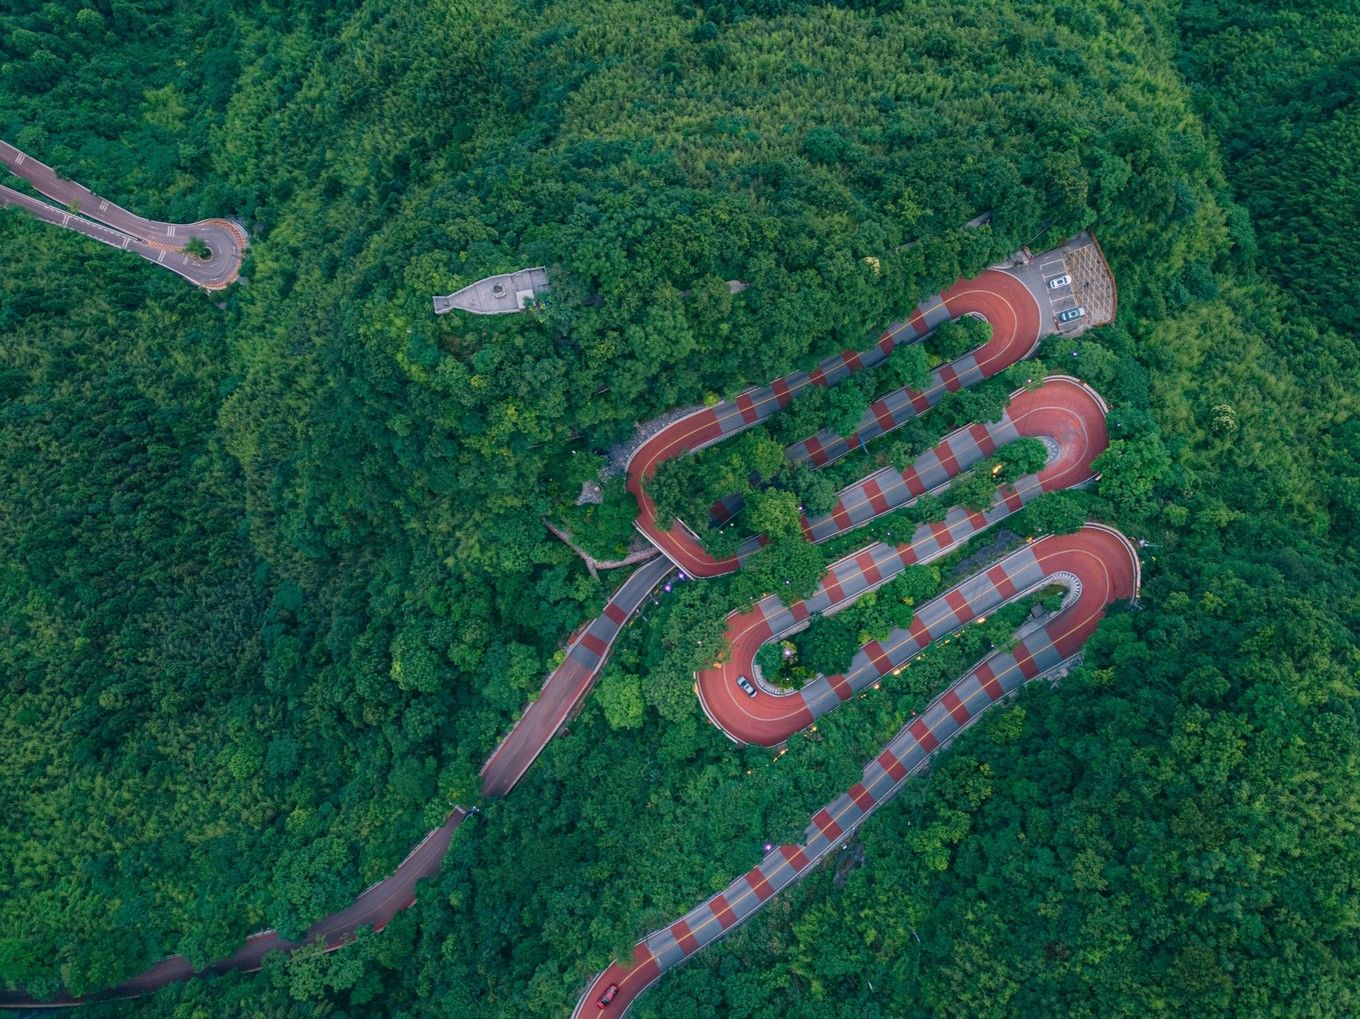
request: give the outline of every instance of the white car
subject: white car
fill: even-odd
[[[1076,320],[1086,315],[1086,309],[1083,307],[1077,307],[1061,312],[1057,317],[1058,323],[1063,324]]]
[[[748,696],[753,698],[758,695],[756,690],[744,674],[737,677],[737,684]]]
[[[1048,289],[1055,290],[1070,285],[1071,279],[1070,274],[1064,274],[1053,278],[1047,282]]]

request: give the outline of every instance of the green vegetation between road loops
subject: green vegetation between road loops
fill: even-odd
[[[270,924],[293,936],[391,869],[449,807],[476,796],[476,771],[574,627],[600,609],[605,591],[540,520],[566,521],[581,488],[569,451],[603,451],[653,415],[814,365],[1025,243],[1036,252],[1086,226],[1097,230],[1121,288],[1115,325],[1044,349],[1044,362],[1093,384],[1114,408],[1101,488],[1044,504],[1058,521],[1091,513],[1148,542],[1142,610],[1113,614],[1073,675],[991,715],[863,829],[860,845],[640,1000],[638,1018],[1060,1015],[1348,1015],[1360,1010],[1354,924],[1359,736],[1355,691],[1360,425],[1356,425],[1354,12],[1348,4],[1119,3],[649,6],[597,3],[180,5],[10,4],[0,16],[0,124],[5,138],[135,211],[176,223],[231,213],[250,226],[249,285],[210,299],[137,259],[7,212],[1,221],[0,334],[1,751],[7,812],[0,843],[0,978],[37,990],[97,990],[177,950],[206,963]],[[791,742],[787,755],[735,749],[697,713],[688,669],[721,649],[722,619],[761,579],[742,576],[677,588],[626,631],[598,695],[514,792],[462,830],[441,873],[385,931],[329,956],[311,953],[87,1014],[563,1016],[590,973],[754,864],[765,840],[797,836],[811,811],[850,786],[887,736],[986,650],[978,627]],[[428,300],[487,273],[548,263],[555,295],[540,315],[433,319]],[[1039,503],[1007,525],[1030,534]],[[989,228],[960,228],[988,208]]]

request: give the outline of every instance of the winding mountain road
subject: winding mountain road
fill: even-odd
[[[639,447],[628,462],[628,487],[640,507],[636,526],[678,566],[692,577],[716,577],[739,569],[740,556],[717,559],[704,550],[695,536],[682,522],[664,530],[656,520],[654,504],[644,485],[661,462],[705,447],[751,427],[786,407],[806,385],[832,386],[857,371],[882,363],[898,345],[916,341],[942,322],[968,314],[979,315],[990,323],[993,335],[987,343],[933,372],[931,385],[923,391],[900,389],[873,403],[854,433],[846,439],[824,431],[788,449],[789,458],[822,466],[888,432],[930,408],[945,395],[996,374],[1027,356],[1053,327],[1041,314],[1036,298],[1016,276],[999,269],[988,269],[972,280],[961,281],[937,297],[924,302],[907,321],[888,329],[869,351],[836,354],[811,372],[793,372],[764,387],[749,390],[734,399],[697,411],[670,424]]]
[[[564,660],[548,677],[538,698],[529,705],[510,733],[495,750],[482,769],[483,792],[486,797],[502,797],[512,789],[587,694],[623,628],[653,590],[675,571],[674,565],[662,555],[636,569],[615,592],[606,605],[603,614],[582,627],[568,642]]]
[[[900,670],[934,641],[1045,584],[1060,584],[1068,593],[1062,610],[1039,628],[1022,631],[1013,653],[996,650],[937,697],[921,716],[907,725],[864,770],[863,780],[812,817],[801,846],[779,845],[748,873],[671,925],[642,939],[627,962],[612,964],[587,984],[572,1015],[623,1015],[644,989],[754,913],[769,898],[804,875],[927,764],[932,754],[1020,684],[1056,670],[1074,657],[1113,601],[1136,598],[1140,564],[1129,540],[1109,527],[1089,523],[1074,535],[1050,536],[1019,550],[918,609],[910,626],[860,647],[845,676],[821,677],[785,696],[766,689],[753,698],[739,691],[736,676],[755,676],[754,657],[760,646],[820,613],[842,607],[912,564],[940,557],[1041,494],[1093,481],[1092,461],[1107,445],[1105,401],[1075,378],[1052,375],[1039,388],[1014,392],[1001,421],[956,430],[903,471],[882,470],[842,490],[831,513],[802,523],[809,540],[825,541],[937,490],[1004,443],[1027,435],[1045,440],[1053,454],[1043,470],[1002,488],[992,506],[981,512],[954,507],[940,523],[922,525],[903,546],[875,543],[833,565],[814,596],[788,607],[774,595],[729,618],[730,659],[696,675],[696,691],[709,719],[735,741],[775,746],[867,687]],[[851,437],[822,433],[788,450],[790,458],[822,466],[921,414],[947,393],[998,373],[1028,355],[1056,325],[1042,313],[1036,290],[1008,272],[993,268],[923,304],[908,321],[887,331],[871,352],[837,354],[810,373],[796,373],[676,421],[640,446],[629,463],[629,488],[639,505],[638,527],[674,562],[694,577],[719,576],[739,568],[743,553],[723,559],[709,555],[683,522],[660,528],[645,483],[665,459],[689,453],[755,425],[790,402],[805,385],[828,385],[885,359],[898,343],[916,340],[944,320],[975,313],[993,326],[989,343],[937,370],[926,391],[900,390],[874,403]],[[728,515],[739,507],[725,499],[719,508]]]
[[[695,577],[719,576],[739,568],[740,555],[719,561],[706,553],[682,523],[665,532],[656,525],[652,503],[643,486],[660,462],[727,438],[763,420],[785,406],[806,385],[833,386],[857,371],[880,364],[898,345],[916,341],[944,321],[967,314],[983,315],[993,327],[991,341],[933,372],[932,384],[923,391],[897,390],[872,404],[857,430],[846,439],[824,431],[787,449],[792,460],[807,460],[820,467],[899,426],[934,405],[944,395],[997,373],[1031,353],[1047,330],[1035,298],[1016,276],[991,268],[922,303],[908,320],[885,331],[875,346],[861,353],[846,352],[828,359],[812,372],[796,372],[730,400],[673,421],[637,448],[628,461],[628,486],[639,504],[638,528],[666,554],[636,570],[611,598],[603,614],[585,625],[568,643],[565,661],[548,677],[537,700],[533,701],[482,768],[484,795],[502,796],[509,792],[588,693],[621,630],[651,592],[677,567]],[[940,464],[920,463],[918,472],[905,475],[895,487],[881,471],[844,490],[828,520],[804,521],[805,531],[816,541],[825,540],[917,496],[916,486],[938,487],[935,470],[958,466],[947,459],[948,444],[941,444]],[[989,451],[1013,437],[1009,420],[979,440]],[[958,436],[959,456],[979,447]]]
[[[61,1008],[101,1001],[135,997],[152,992],[174,982],[201,975],[225,973],[231,971],[253,972],[261,968],[265,956],[272,951],[290,950],[322,939],[328,952],[352,942],[360,928],[383,929],[396,914],[414,903],[416,882],[438,872],[453,835],[470,812],[458,806],[443,826],[427,834],[392,875],[367,888],[351,905],[319,921],[306,931],[301,941],[288,941],[271,929],[251,935],[240,949],[226,958],[199,969],[183,956],[172,956],[109,990],[79,998],[66,994],[41,1002],[21,992],[0,990],[0,1008]]]
[[[390,876],[369,887],[348,907],[315,923],[299,942],[288,941],[272,930],[255,933],[234,954],[199,970],[184,956],[172,956],[111,989],[82,998],[64,994],[43,1002],[21,992],[0,990],[0,1008],[68,1007],[90,1002],[139,996],[198,975],[257,971],[268,952],[292,949],[321,939],[331,951],[349,943],[361,927],[381,930],[396,914],[414,902],[417,882],[438,872],[453,835],[471,811],[457,806],[443,826],[427,834]],[[512,789],[587,694],[619,633],[654,589],[675,571],[671,562],[659,556],[636,569],[610,597],[603,614],[582,627],[568,643],[564,661],[549,677],[539,698],[534,701],[482,769],[485,797],[503,796]]]
[[[1017,511],[1039,494],[1083,485],[1095,479],[1090,463],[1107,447],[1106,404],[1093,390],[1071,377],[1052,376],[1036,389],[1016,391],[1000,421],[957,430],[901,473],[890,468],[869,479],[878,496],[860,503],[866,481],[850,487],[854,497],[824,519],[843,530],[910,502],[927,490],[927,481],[942,483],[964,472],[996,448],[1018,437],[1047,438],[1058,450],[1043,470],[1000,488],[992,505],[985,512],[953,507],[942,522],[922,525],[901,545],[874,543],[834,564],[814,595],[788,606],[775,596],[765,597],[750,610],[728,616],[729,660],[699,673],[695,685],[706,715],[736,742],[775,746],[901,664],[897,656],[876,641],[864,646],[845,675],[815,678],[800,690],[782,694],[767,690],[751,699],[736,684],[737,676],[755,676],[754,657],[760,646],[800,627],[809,617],[835,610],[894,578],[910,565],[926,563],[947,553]],[[909,638],[900,645],[907,658],[931,642],[998,606],[993,598],[974,602],[952,592],[918,609]]]
[[[938,599],[949,608],[923,635],[912,630],[895,630],[879,648],[884,673],[903,666],[925,645],[962,625],[986,605],[1000,605],[1042,585],[1057,584],[1068,589],[1064,607],[1043,625],[1022,637],[1013,651],[995,650],[933,700],[923,713],[902,728],[864,769],[860,781],[812,816],[799,845],[778,845],[751,869],[670,925],[653,932],[637,944],[627,963],[614,963],[590,980],[571,1015],[621,1017],[641,993],[663,976],[754,914],[771,897],[799,880],[853,833],[864,820],[896,794],[910,777],[927,769],[931,755],[975,722],[988,708],[1030,680],[1048,674],[1075,656],[1112,603],[1136,599],[1140,567],[1134,547],[1122,534],[1104,525],[1088,524],[1074,534],[1045,537],[1017,551]],[[606,1010],[596,1009],[599,1000],[610,986],[618,988]]]
[[[870,682],[906,664],[926,644],[1046,579],[1067,584],[1074,598],[1042,631],[1026,636],[1014,656],[994,654],[951,687],[865,770],[865,781],[816,816],[802,846],[782,846],[729,888],[636,947],[631,966],[613,965],[592,982],[577,1005],[578,1014],[613,982],[621,987],[609,1014],[620,1015],[644,988],[749,915],[774,892],[799,878],[925,763],[930,753],[995,700],[1074,654],[1111,601],[1137,592],[1137,561],[1125,538],[1093,524],[1075,535],[1042,539],[923,607],[909,629],[863,647],[846,676],[822,678],[788,697],[761,695],[758,709],[731,696],[733,668],[749,663],[760,644],[817,612],[840,606],[912,562],[927,562],[1018,509],[1038,493],[1089,481],[1091,459],[1105,446],[1104,402],[1076,380],[1056,375],[1036,389],[1016,392],[1001,421],[956,430],[904,472],[878,471],[841,491],[832,513],[803,523],[816,542],[843,533],[940,487],[997,447],[1021,435],[1045,436],[1058,450],[1045,469],[1006,488],[984,514],[955,509],[898,548],[876,544],[834,565],[818,594],[789,608],[768,597],[749,614],[728,617],[734,655],[730,666],[701,673],[696,685],[706,712],[732,739],[769,745],[781,741]],[[662,531],[643,485],[661,461],[726,438],[772,415],[806,385],[831,385],[886,358],[899,343],[914,342],[945,320],[972,313],[986,318],[994,329],[990,342],[936,371],[926,391],[899,390],[874,403],[854,434],[845,439],[823,432],[789,448],[789,457],[822,466],[932,407],[943,395],[995,374],[1029,354],[1052,328],[1033,287],[1006,270],[990,269],[928,301],[864,353],[847,353],[673,422],[643,443],[628,462],[628,484],[639,504],[638,528],[666,554],[641,566],[611,596],[602,615],[581,627],[568,643],[563,661],[482,770],[484,795],[501,796],[511,790],[588,692],[623,627],[677,566],[694,577],[718,576],[740,567],[739,559],[714,560],[682,524]],[[236,276],[247,238],[234,224],[214,219],[187,227],[144,220],[90,193],[2,142],[0,159],[43,194],[89,213],[99,224],[1,187],[0,203],[24,207],[44,219],[143,255],[209,290],[225,288]],[[458,806],[444,825],[427,835],[393,874],[364,891],[353,905],[316,923],[304,937],[337,949],[364,926],[380,929],[414,900],[415,882],[437,872],[454,832],[472,810]],[[298,947],[270,930],[253,935],[234,955],[200,970],[178,955],[99,995],[39,1002],[19,992],[0,992],[0,1007],[55,1007],[142,994],[197,974],[257,970],[267,952]],[[208,243],[213,256],[204,262],[181,251],[188,230]]]
[[[7,143],[0,140],[0,163],[41,193],[67,208],[57,208],[14,189],[0,186],[0,206],[23,208],[41,220],[76,232],[109,245],[135,253],[209,291],[223,290],[237,279],[248,240],[243,228],[225,219],[209,219],[190,224],[171,224],[142,218],[98,196],[78,183],[60,178],[53,169]],[[183,250],[192,237],[206,245],[208,257],[200,257]]]

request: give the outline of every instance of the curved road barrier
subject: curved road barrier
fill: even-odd
[[[1107,447],[1106,404],[1092,389],[1070,377],[1052,376],[1036,389],[1015,392],[1000,421],[959,429],[901,473],[890,468],[849,488],[856,499],[823,518],[833,534],[859,525],[924,493],[932,480],[936,488],[1016,437],[1045,437],[1057,444],[1058,452],[1042,470],[1001,488],[991,507],[982,512],[953,507],[942,522],[919,526],[909,541],[897,546],[877,542],[833,564],[815,594],[788,607],[776,596],[767,596],[749,610],[728,616],[729,660],[699,672],[695,687],[707,716],[736,742],[775,746],[871,684],[931,643],[1001,604],[995,597],[970,596],[968,582],[917,610],[910,633],[894,652],[873,641],[863,647],[845,675],[815,678],[800,690],[783,694],[767,691],[751,699],[736,684],[737,676],[754,676],[754,657],[760,646],[801,627],[812,616],[839,609],[895,577],[910,565],[925,563],[942,556],[1017,511],[1039,494],[1084,485],[1095,479],[1090,464]],[[881,492],[874,501],[859,501],[866,486]],[[897,483],[874,482],[885,473]]]
[[[209,291],[224,289],[237,279],[248,239],[242,228],[226,219],[210,219],[191,224],[170,224],[138,217],[72,181],[63,180],[49,167],[6,142],[0,141],[0,162],[41,193],[67,207],[58,208],[7,187],[0,187],[0,206],[21,207],[43,221],[77,232],[106,244],[135,253]],[[205,258],[185,251],[185,245],[194,237],[206,246],[208,254]]]
[[[865,766],[861,781],[813,815],[800,845],[781,845],[765,855],[756,866],[672,924],[651,933],[637,944],[628,963],[613,963],[588,983],[572,1016],[622,1016],[638,996],[662,976],[753,915],[772,896],[796,882],[849,837],[867,817],[893,797],[910,777],[926,769],[932,755],[969,726],[988,708],[1030,680],[1041,677],[1074,658],[1112,603],[1136,599],[1140,569],[1134,547],[1121,533],[1103,525],[1088,524],[1072,535],[1046,537],[1017,551],[949,593],[970,605],[1013,600],[1023,592],[1052,582],[1069,588],[1067,606],[1042,626],[1022,638],[1013,652],[995,650],[936,697],[923,713],[898,732],[877,757]],[[901,629],[888,638],[884,652],[905,662],[891,647],[915,647],[916,637]],[[611,986],[618,988],[610,1004],[601,1011],[596,1004]]]
[[[899,344],[914,342],[945,321],[968,314],[982,315],[992,327],[992,338],[986,344],[935,371],[926,391],[896,390],[872,404],[856,432],[846,439],[825,431],[789,448],[789,457],[822,466],[897,427],[933,406],[942,396],[996,374],[1028,355],[1053,328],[1041,314],[1037,299],[1017,277],[1000,269],[988,269],[974,279],[959,282],[936,298],[924,302],[910,319],[886,331],[875,347],[860,353],[846,352],[828,359],[812,372],[796,371],[764,387],[749,390],[736,398],[695,412],[672,423],[637,449],[628,463],[628,486],[639,505],[638,528],[674,562],[693,577],[710,577],[732,572],[740,566],[738,556],[717,560],[702,548],[697,538],[680,523],[664,531],[655,520],[655,507],[644,486],[662,461],[699,449],[743,431],[788,406],[798,392],[808,385],[832,386],[857,371],[883,362]]]

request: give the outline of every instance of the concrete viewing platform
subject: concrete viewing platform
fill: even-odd
[[[433,299],[435,314],[443,314],[456,309],[482,315],[520,312],[550,291],[550,285],[545,268],[541,266],[483,278],[447,296],[435,296]]]

